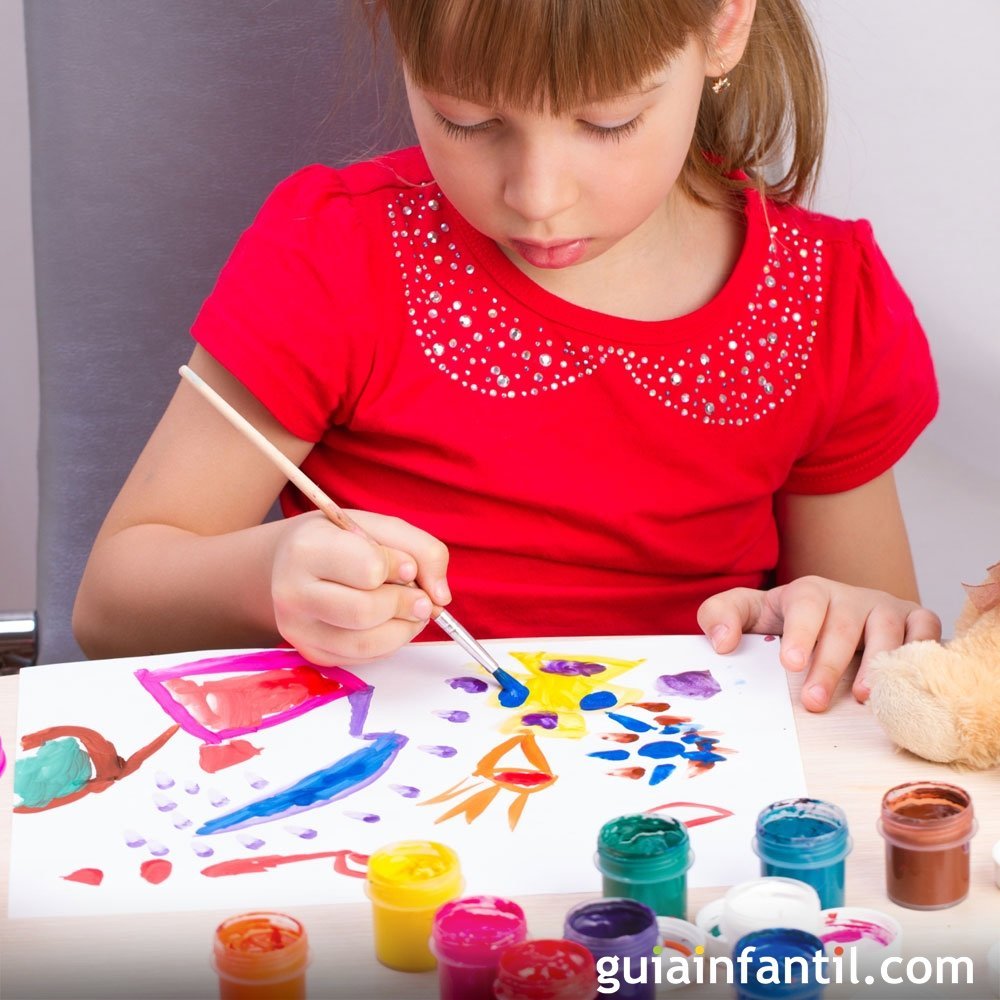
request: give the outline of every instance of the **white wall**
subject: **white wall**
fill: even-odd
[[[32,610],[35,606],[35,538],[37,523],[37,478],[36,467],[38,400],[36,335],[29,190],[29,142],[23,16],[21,0],[0,0],[0,138],[4,149],[0,159],[0,612]]]
[[[938,417],[897,470],[924,600],[942,616],[949,631],[964,599],[959,582],[980,583],[987,566],[1000,559],[1000,251],[1000,202],[995,189],[1000,170],[1000,73],[995,44],[1000,29],[1000,2],[988,0],[806,0],[824,49],[831,94],[831,119],[823,181],[816,208],[838,215],[869,218],[892,267],[912,298],[930,339],[940,383],[941,405]]]
[[[1000,36],[1000,3],[989,0],[806,0],[824,47],[830,80],[832,114],[824,182],[815,207],[837,215],[869,218],[898,276],[913,298],[930,336],[941,382],[942,405],[939,417],[898,471],[925,601],[951,624],[961,603],[960,581],[977,582],[988,564],[1000,559],[1000,255],[1000,202],[994,190],[1000,173],[1000,62],[996,60],[995,39]],[[5,151],[0,160],[0,550],[0,609],[34,607],[35,458],[37,395],[28,185],[28,135],[21,3],[7,0],[0,3],[0,129]]]

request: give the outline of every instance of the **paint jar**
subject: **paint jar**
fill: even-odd
[[[303,1000],[306,996],[306,968],[309,958],[309,947],[305,928],[296,920],[283,914],[270,912],[251,912],[228,918],[216,928],[213,949],[213,966],[218,974],[220,1000]]]
[[[750,932],[776,927],[791,928],[818,935],[822,927],[823,916],[819,896],[813,887],[799,880],[777,877],[763,877],[744,882],[730,888],[724,896],[706,905],[698,912],[696,921],[709,937],[708,951],[710,955],[730,955],[735,942]]]
[[[599,832],[595,862],[603,877],[603,895],[607,897],[627,897],[644,903],[658,915],[685,918],[687,899],[687,872],[694,860],[686,827],[678,820],[667,815],[631,814],[606,822]]]
[[[652,964],[653,950],[659,943],[659,932],[656,915],[650,907],[636,900],[627,898],[607,898],[580,904],[569,911],[564,922],[564,938],[584,945],[597,960],[607,957],[619,958],[618,987],[614,994],[621,1000],[654,1000],[656,988],[654,968]]]
[[[598,985],[595,961],[589,950],[577,942],[560,939],[538,939],[525,941],[504,950],[500,956],[494,990],[495,1000],[595,1000]]]
[[[841,973],[838,977],[834,973],[835,966],[831,965],[828,975],[839,980],[827,990],[830,995],[868,995],[871,991],[869,985],[857,990],[858,983],[867,984],[869,975],[872,983],[881,981],[883,964],[888,959],[902,957],[902,927],[895,918],[883,912],[861,907],[843,907],[824,911],[822,929],[817,933],[833,962],[839,961]]]
[[[877,826],[886,843],[886,866],[887,894],[892,902],[911,909],[928,910],[945,908],[961,902],[968,894],[970,879],[970,841],[977,828],[971,797],[962,789],[949,783],[913,782],[896,786],[885,793]]]
[[[427,841],[403,841],[383,847],[370,856],[368,863],[366,893],[371,901],[376,957],[380,963],[396,970],[417,972],[432,970],[437,963],[430,949],[433,918],[437,908],[460,895],[463,885],[458,857],[453,850],[439,843]]]
[[[497,897],[484,895],[464,898],[445,903],[437,912],[433,921],[431,948],[438,962],[440,1000],[493,1000],[499,955],[505,949],[524,940],[527,932],[525,915],[517,903]]]
[[[662,961],[664,970],[663,981],[658,988],[662,990],[669,990],[696,981],[695,960],[696,956],[707,954],[708,949],[707,934],[694,924],[679,918],[659,916],[657,920]],[[686,970],[681,963],[686,963]]]
[[[845,813],[836,805],[818,799],[800,798],[775,802],[759,813],[752,847],[761,859],[761,875],[797,879],[813,886],[820,898],[822,908],[843,906],[845,897],[845,859],[853,847]]]
[[[825,955],[823,942],[814,935],[797,929],[774,928],[751,932],[738,940],[732,955],[734,965],[737,1000],[819,1000],[823,992],[823,984],[817,979],[817,971],[824,979],[828,978],[826,965],[816,962]],[[740,962],[739,957],[747,951],[747,960]]]

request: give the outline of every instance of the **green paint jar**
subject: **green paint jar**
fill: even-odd
[[[600,830],[595,864],[603,877],[603,896],[608,897],[627,897],[646,904],[658,915],[685,919],[687,898],[687,872],[694,860],[686,827],[678,820],[667,815],[631,814],[608,821]]]

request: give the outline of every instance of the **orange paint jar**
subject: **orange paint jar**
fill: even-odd
[[[218,975],[220,1000],[306,1000],[306,968],[309,958],[308,940],[304,927],[296,920],[283,914],[268,912],[251,912],[229,918],[217,927],[213,946],[213,965]]]

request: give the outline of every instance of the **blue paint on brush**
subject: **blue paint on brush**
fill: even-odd
[[[502,668],[498,668],[493,674],[501,685],[501,691],[498,697],[500,704],[507,708],[516,708],[524,704],[530,693],[528,688],[522,683],[514,678]]]

